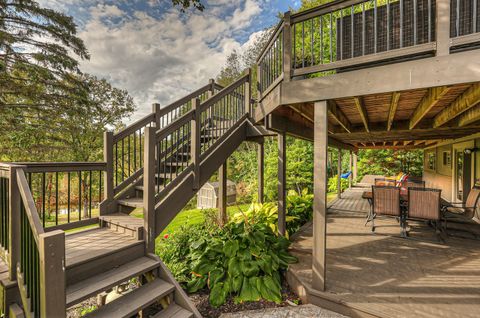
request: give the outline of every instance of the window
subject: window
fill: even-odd
[[[431,152],[427,154],[427,166],[429,170],[435,170],[436,168],[436,157],[435,152]]]
[[[446,166],[451,166],[451,152],[449,151],[444,151],[442,155],[443,155],[443,165]]]

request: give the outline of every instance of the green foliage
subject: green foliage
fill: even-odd
[[[292,219],[288,222],[287,220],[287,229],[288,233],[292,234],[298,231],[300,227],[313,218],[313,194],[309,194],[308,189],[304,188],[300,194],[297,192],[292,190],[288,192],[287,199],[287,215]]]
[[[359,152],[358,171],[358,176],[360,179],[365,175],[375,175],[394,176],[401,172],[407,173],[414,176],[421,176],[423,169],[423,151],[421,150],[400,151],[390,150],[362,150]]]
[[[184,11],[192,6],[193,7],[198,10],[202,12],[205,8],[201,1],[199,0],[172,0],[173,5],[178,6],[180,6],[182,11]]]
[[[328,192],[332,193],[336,193],[337,191],[337,189],[338,175],[335,175],[335,176],[328,179]],[[345,179],[341,178],[341,190],[342,192],[346,190],[348,188],[349,184],[348,179]]]

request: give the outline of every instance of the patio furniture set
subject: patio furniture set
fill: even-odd
[[[457,204],[448,202],[441,198],[441,189],[425,188],[425,181],[408,180],[408,177],[394,178],[376,178],[371,191],[365,191],[362,196],[363,199],[367,199],[370,205],[370,210],[366,218],[365,226],[371,221],[372,232],[375,232],[375,220],[377,216],[395,217],[399,223],[401,228],[400,235],[405,238],[409,236],[407,229],[407,220],[424,221],[433,228],[439,239],[444,242],[447,235],[447,221],[473,221],[480,224],[480,187],[476,186],[471,189],[465,203]]]

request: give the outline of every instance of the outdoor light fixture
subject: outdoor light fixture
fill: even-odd
[[[465,150],[464,148],[464,153],[467,154],[473,154],[471,153],[475,152],[479,150],[479,148],[466,148]]]

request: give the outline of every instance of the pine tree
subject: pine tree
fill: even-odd
[[[89,54],[82,40],[76,36],[77,28],[72,18],[54,10],[40,7],[34,0],[0,0],[0,108],[13,107],[38,107],[45,108],[54,107],[68,98],[85,98],[88,89],[78,79],[75,75],[80,73],[77,58],[84,59],[89,59]]]

